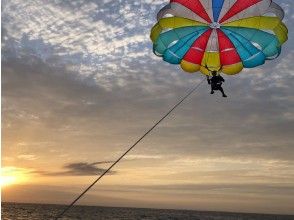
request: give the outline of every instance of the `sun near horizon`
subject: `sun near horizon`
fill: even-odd
[[[31,179],[30,178],[22,169],[19,169],[15,167],[2,167],[1,169],[0,184],[1,188],[6,187],[22,184],[27,182]]]

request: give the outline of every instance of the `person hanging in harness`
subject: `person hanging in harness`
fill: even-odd
[[[222,87],[222,83],[225,82],[224,78],[216,73],[218,72],[216,71],[211,71],[212,76],[211,79],[208,75],[207,78],[208,84],[211,85],[211,94],[214,94],[214,91],[217,90],[221,91],[223,97],[227,97],[227,96],[224,92],[223,88]]]

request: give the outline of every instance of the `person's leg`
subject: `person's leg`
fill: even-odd
[[[219,89],[221,92],[223,97],[227,97],[225,93],[224,92],[223,88],[220,86]]]
[[[214,94],[213,87],[211,84],[211,92],[209,93]]]

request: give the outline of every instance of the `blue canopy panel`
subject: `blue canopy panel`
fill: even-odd
[[[163,60],[172,64],[180,64],[182,59],[193,44],[197,38],[198,38],[209,28],[205,28],[207,29],[200,30],[184,37],[180,39],[177,43],[172,46],[165,51],[163,56]]]
[[[219,18],[224,2],[224,0],[212,0],[212,8],[213,12],[214,22],[218,22]]]
[[[167,49],[173,45],[173,43],[177,42],[180,39],[191,34],[196,34],[199,32],[203,33],[203,32],[207,30],[209,28],[206,26],[196,26],[198,27],[193,26],[189,26],[187,27],[183,27],[170,30],[160,34],[154,44],[153,49],[156,54],[156,55],[160,56],[164,56],[163,55]]]
[[[254,46],[249,40],[245,38],[241,35],[235,32],[231,31],[226,28],[222,28],[222,30],[229,38],[234,45],[237,50],[237,51],[240,56],[242,61],[245,68],[252,68],[261,65],[265,63],[266,57],[262,51]]]
[[[158,42],[164,42],[166,45],[165,49],[163,52],[163,60],[164,60],[169,63],[174,64],[179,64],[196,39],[200,36],[207,30],[208,30],[208,27],[194,27],[194,32],[191,33],[181,38],[178,37],[177,39],[173,38],[174,34],[171,33],[171,31],[168,35],[167,32],[163,33],[164,36],[165,37]],[[181,29],[183,28],[179,28],[177,29]],[[163,49],[162,46],[161,49]]]
[[[273,59],[279,56],[281,52],[281,47],[278,38],[274,35],[270,33],[260,30],[251,28],[237,27],[223,27],[222,29],[224,30],[228,30],[232,32],[240,35],[252,42],[253,42],[259,46],[264,54],[265,54],[267,60]]]

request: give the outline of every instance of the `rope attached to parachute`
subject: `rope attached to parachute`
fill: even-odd
[[[140,142],[156,127],[169,115],[195,91],[200,87],[200,86],[206,79],[205,77],[202,81],[193,88],[175,105],[158,121],[147,131],[126,151],[106,170],[90,185],[78,196],[74,199],[72,203],[71,203],[59,214],[55,217],[55,220],[57,220],[61,218],[80,198],[85,194],[105,175],[125,156],[127,154]]]

